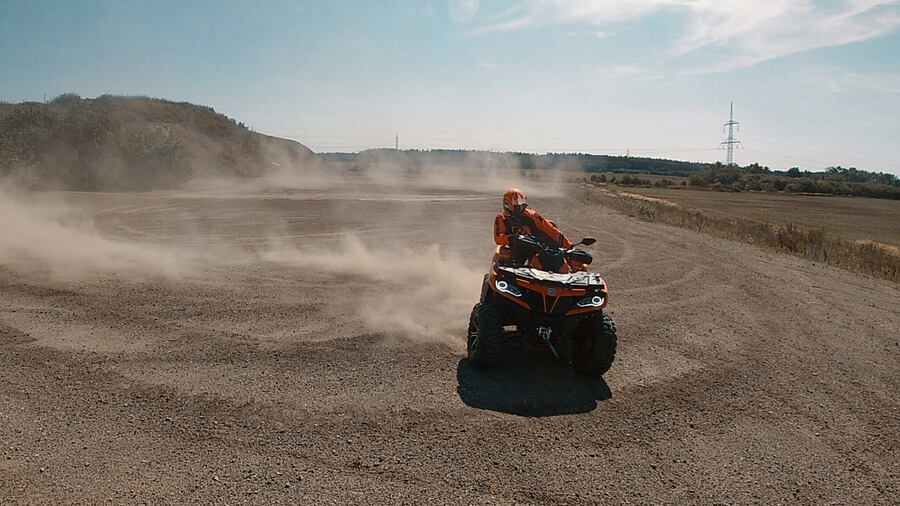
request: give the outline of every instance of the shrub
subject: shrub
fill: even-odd
[[[157,126],[127,132],[117,149],[126,170],[118,170],[111,184],[118,189],[138,190],[161,186],[171,186],[187,180],[189,174],[181,139],[172,135],[169,129]]]
[[[704,176],[697,172],[691,174],[688,178],[688,184],[696,187],[705,186],[709,183]]]

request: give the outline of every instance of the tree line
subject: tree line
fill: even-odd
[[[411,166],[436,165],[448,167],[478,165],[504,167],[513,166],[527,171],[536,169],[576,171],[591,174],[590,180],[597,182],[608,182],[626,186],[675,186],[674,182],[666,178],[653,181],[643,176],[654,175],[685,178],[680,185],[732,192],[748,191],[804,193],[900,199],[900,180],[893,174],[871,172],[855,168],[830,167],[823,172],[801,171],[797,166],[783,172],[755,163],[745,166],[701,163],[661,159],[568,153],[535,154],[512,152],[504,153],[462,150],[409,150],[375,149],[354,153],[328,153],[322,155],[325,159],[348,162],[388,162]]]
[[[830,167],[824,172],[802,171],[795,167],[785,171],[773,171],[758,164],[752,164],[745,167],[715,163],[706,170],[693,173],[688,177],[688,185],[695,187],[704,187],[721,191],[754,191],[823,194],[895,199],[900,199],[900,180],[893,174],[878,173],[852,168]]]

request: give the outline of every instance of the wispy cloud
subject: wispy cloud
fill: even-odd
[[[893,0],[846,0],[835,2],[804,0],[661,0],[524,0],[506,16],[478,28],[479,33],[506,31],[551,24],[587,25],[605,34],[618,24],[637,21],[659,13],[678,15],[686,20],[679,33],[661,50],[667,57],[688,55],[709,48],[725,49],[734,56],[727,67],[716,67],[705,71],[718,71],[747,66],[782,56],[821,47],[842,45],[888,34],[900,26],[900,2]]]
[[[594,75],[597,81],[615,81],[621,78],[628,78],[632,81],[651,81],[665,78],[665,74],[652,70],[648,65],[639,64],[630,66],[622,66],[598,69],[594,71]]]
[[[620,67],[601,69],[595,72],[600,78],[615,78],[625,76],[631,76],[643,74],[644,72],[643,68],[632,66],[620,66]]]
[[[634,19],[655,11],[666,4],[679,3],[674,0],[605,0],[595,1],[573,0],[524,0],[514,9],[510,10],[510,14],[506,19],[502,19],[491,25],[482,27],[486,31],[500,31],[547,24],[576,23],[598,26],[606,26],[619,22]]]
[[[900,4],[895,1],[848,1],[839,6],[830,8],[815,5],[805,0],[768,0],[750,3],[730,1],[716,4],[713,8],[694,9],[691,23],[686,32],[672,45],[677,54],[685,54],[711,46],[725,46],[734,53],[735,59],[723,69],[744,67],[775,58],[822,47],[837,46],[869,39],[885,35],[900,26],[900,13],[896,7]]]
[[[452,19],[457,22],[467,22],[473,19],[478,12],[480,1],[478,0],[450,0],[448,5],[449,13]]]
[[[565,33],[570,37],[575,38],[584,36],[588,36],[596,38],[603,39],[609,38],[615,35],[615,32],[605,31],[590,30],[588,31],[569,31]]]
[[[806,74],[799,76],[810,84],[813,89],[823,90],[829,93],[851,93],[855,92],[874,93],[900,94],[900,75],[893,73],[874,73],[846,72],[841,69],[822,69],[818,72]]]

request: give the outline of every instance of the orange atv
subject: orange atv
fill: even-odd
[[[592,377],[600,377],[612,366],[617,342],[615,324],[603,311],[608,301],[607,285],[599,274],[586,272],[593,256],[574,246],[594,244],[595,238],[586,238],[567,250],[549,247],[532,236],[510,236],[509,245],[495,251],[490,274],[485,276],[480,302],[474,306],[469,320],[467,346],[468,358],[474,366],[491,366],[499,360],[502,343],[514,339],[549,350],[558,359],[564,357],[570,361],[577,372]]]

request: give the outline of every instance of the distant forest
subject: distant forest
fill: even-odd
[[[411,166],[469,166],[475,164],[483,164],[488,166],[513,167],[528,170],[533,169],[578,171],[592,173],[609,172],[635,174],[654,174],[686,177],[693,172],[709,169],[709,164],[662,159],[568,153],[538,155],[525,153],[503,153],[484,151],[456,150],[408,150],[374,149],[355,153],[328,153],[320,154],[324,159],[334,161],[367,163],[374,162],[393,163]]]
[[[900,179],[893,174],[871,172],[855,168],[829,167],[823,172],[810,172],[794,167],[786,171],[779,171],[754,163],[743,167],[735,165],[727,166],[719,162],[711,164],[662,159],[570,153],[553,153],[541,155],[522,153],[502,153],[460,150],[408,150],[377,149],[353,153],[327,153],[319,155],[324,159],[334,161],[364,163],[376,162],[401,164],[407,166],[470,166],[474,164],[503,167],[585,172],[591,181],[629,186],[687,186],[734,192],[747,191],[822,194],[879,198],[900,199]],[[666,179],[641,177],[650,175],[682,178],[679,183]]]

